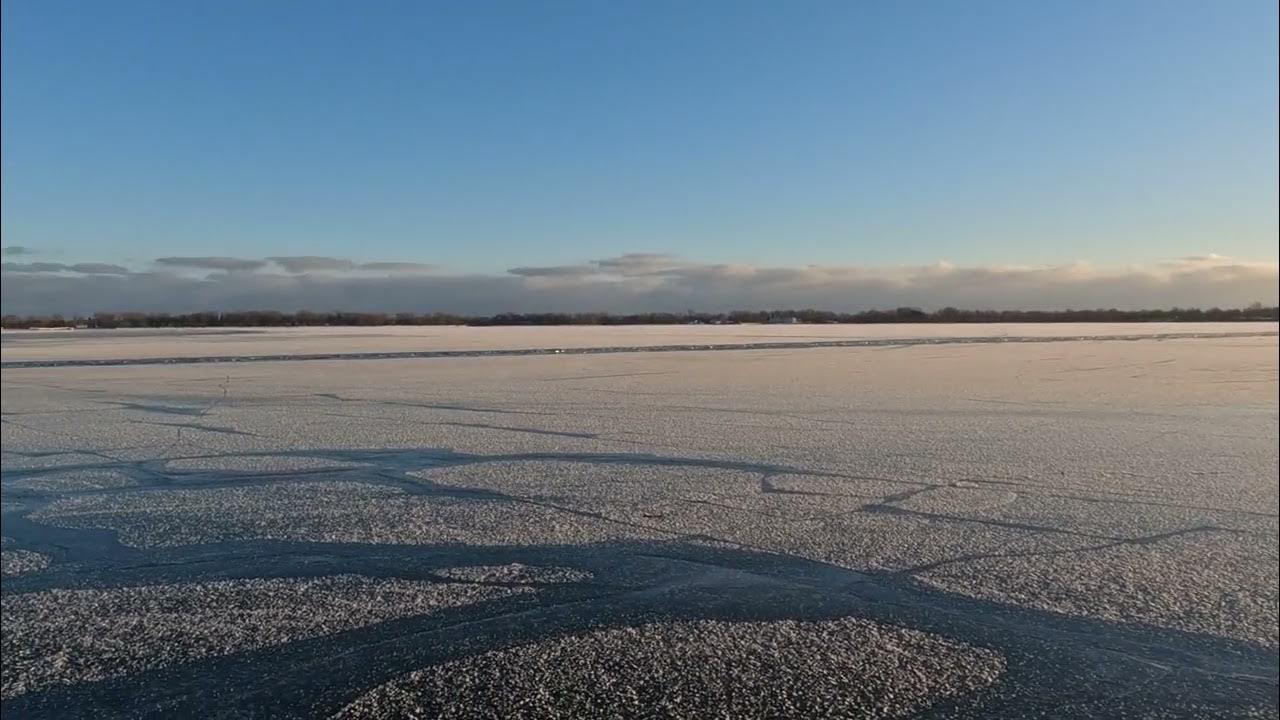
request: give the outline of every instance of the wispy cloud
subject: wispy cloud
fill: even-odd
[[[179,311],[262,308],[288,310],[326,308],[380,311],[435,311],[484,314],[506,311],[665,311],[811,307],[843,311],[897,306],[1050,309],[1110,307],[1241,306],[1254,301],[1279,303],[1280,271],[1276,262],[1250,262],[1214,255],[1189,257],[1141,266],[1102,268],[1084,262],[1050,266],[958,266],[947,263],[884,267],[855,265],[784,267],[692,262],[668,255],[631,254],[582,263],[520,267],[498,274],[449,275],[421,263],[361,262],[318,256],[296,256],[255,259],[208,257],[159,259],[153,265],[160,270],[130,273],[120,266],[95,264],[5,263],[2,299],[5,313],[86,312],[97,310]]]
[[[529,267],[519,267],[511,268],[507,272],[514,275],[533,278],[543,277],[562,278],[583,278],[601,274],[599,267],[595,265],[566,265],[564,266]]]
[[[126,275],[130,273],[129,270],[119,265],[103,263],[77,263],[67,266],[67,270],[74,273],[91,274]]]
[[[339,258],[322,256],[274,256],[266,259],[283,268],[288,273],[302,273],[316,271],[340,271],[353,269],[356,265],[353,261]]]
[[[404,273],[425,272],[435,269],[435,265],[411,262],[356,262],[348,259],[325,256],[273,256],[266,259],[283,269],[286,273],[297,274],[312,272],[358,272]]]
[[[431,264],[412,262],[380,261],[382,262],[370,262],[359,264],[358,269],[371,272],[398,273],[425,273],[437,270],[438,266]]]
[[[0,250],[0,254],[6,257],[15,256],[21,256],[35,254],[35,250],[27,246],[17,245],[11,245],[9,246],[5,246]]]
[[[52,273],[65,272],[92,275],[104,274],[109,275],[126,275],[131,273],[128,269],[118,265],[102,263],[78,263],[70,264],[43,262],[22,263],[6,262],[0,265],[4,273]]]
[[[157,258],[154,262],[157,266],[172,268],[200,270],[235,271],[250,271],[264,268],[267,264],[267,260],[260,260],[213,256],[185,257],[174,256]]]
[[[0,264],[0,268],[5,273],[46,273],[59,272],[65,269],[65,266],[59,263],[38,262],[26,263],[7,262]]]

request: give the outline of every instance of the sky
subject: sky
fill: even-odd
[[[300,307],[463,312],[566,310],[724,309],[785,303],[850,310],[886,304],[1045,307],[1276,303],[1280,220],[1277,5],[1273,0],[803,2],[568,2],[182,2],[3,1],[0,233],[4,248],[4,313]]]

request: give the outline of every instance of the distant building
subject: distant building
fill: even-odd
[[[769,317],[767,321],[768,324],[798,324],[799,320],[793,316],[787,316],[775,315]]]

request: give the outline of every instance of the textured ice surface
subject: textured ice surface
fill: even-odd
[[[66,491],[117,488],[136,484],[128,475],[117,471],[89,469],[85,470],[62,472],[50,472],[24,477],[13,481],[10,486],[14,488],[42,491]]]
[[[475,498],[425,497],[407,493],[397,488],[343,481],[327,483],[299,482],[281,486],[257,486],[74,497],[59,501],[32,517],[66,527],[109,527],[120,532],[120,541],[134,547],[162,547],[235,540],[286,540],[316,542],[426,544],[450,543],[513,544],[588,542],[630,535],[626,528],[590,518],[565,520],[563,512],[534,504]]]
[[[72,333],[8,332],[0,340],[0,357],[4,362],[234,356],[346,353],[512,350],[555,348],[629,347],[891,339],[996,337],[1117,336],[1141,334],[1245,332],[1275,332],[1275,323],[1143,323],[901,325],[749,325],[719,326],[697,325],[564,327],[327,327],[297,328],[83,330]]]
[[[13,541],[6,537],[0,537],[0,575],[15,575],[42,570],[48,566],[49,558],[45,555],[27,550],[9,548]]]
[[[844,623],[875,652],[782,654],[766,669],[743,662],[745,688],[803,666],[823,698],[822,669],[864,662],[870,688],[959,717],[1120,714],[1275,717],[1280,573],[1277,552],[1278,346],[1273,337],[695,352],[4,370],[3,493],[6,574],[16,553],[35,553],[49,567],[4,577],[4,658],[44,658],[50,642],[81,649],[77,666],[5,702],[5,713],[36,717],[75,716],[128,697],[120,714],[203,712],[214,698],[230,717],[263,710],[306,716],[372,711],[360,694],[399,712],[429,702],[419,688],[399,697],[404,677],[445,684],[455,671],[484,681],[496,663],[551,656],[573,643],[616,645],[619,667],[648,667],[655,643],[695,636],[729,654],[787,627],[788,648],[812,647],[829,623]],[[203,656],[212,609],[196,611],[172,642],[140,634],[126,661],[90,639],[54,636],[33,609],[80,613],[80,625],[105,638],[122,637],[108,597],[131,598],[162,614],[220,586],[251,594],[260,582],[300,589],[310,583],[400,583],[426,590],[442,580],[511,589],[522,581],[468,578],[465,568],[516,565],[559,569],[560,579],[484,602],[429,612],[408,593],[391,594],[376,619],[328,634],[333,644],[310,645],[284,610],[264,612],[261,624],[280,623],[279,643]],[[382,331],[174,337],[91,336],[59,346],[64,355],[143,352],[184,355],[186,343],[296,341],[311,349],[358,350]],[[987,648],[1009,668],[990,686],[926,666],[886,664],[906,629],[941,647]],[[484,334],[489,345],[588,343],[590,329]],[[845,327],[741,327],[727,333],[837,332]],[[1053,335],[1088,334],[1095,329],[1053,325]],[[298,610],[323,630],[337,621]],[[535,667],[512,683],[543,683]],[[703,329],[650,328],[657,335]],[[449,329],[450,343],[472,329]]]
[[[55,685],[89,681],[312,638],[411,615],[420,615],[536,589],[530,583],[582,578],[579,573],[546,573],[522,566],[460,568],[443,582],[410,581],[341,575],[309,579],[242,580],[101,589],[55,590],[4,597],[3,696],[9,697]]]
[[[993,682],[1005,667],[998,653],[954,644],[924,634],[852,619],[824,622],[731,623],[710,621],[666,623],[603,631],[490,653],[415,672],[367,694],[335,716],[339,720],[362,718],[482,718],[687,717],[691,718],[800,717],[901,717],[947,695],[966,692]]]

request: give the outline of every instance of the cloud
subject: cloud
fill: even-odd
[[[4,273],[41,273],[58,272],[62,271],[67,267],[62,264],[43,262],[24,263],[4,262],[0,267]]]
[[[127,275],[131,273],[128,269],[118,265],[101,263],[82,263],[68,264],[44,262],[20,263],[7,262],[2,264],[3,272],[8,273],[45,273],[68,272],[90,275],[94,274]]]
[[[809,307],[841,311],[908,306],[1012,309],[1119,308],[1243,306],[1255,301],[1280,303],[1280,266],[1275,262],[1247,262],[1219,256],[1188,257],[1144,266],[1101,268],[1084,262],[1049,266],[958,266],[945,263],[894,267],[817,265],[782,267],[687,262],[667,255],[632,254],[585,263],[516,268],[502,274],[424,274],[431,267],[414,263],[352,263],[351,269],[291,272],[285,263],[249,260],[225,263],[226,258],[188,258],[158,266],[211,270],[204,277],[164,271],[126,274],[91,274],[71,266],[5,263],[1,299],[4,313],[25,314],[134,310],[179,312],[212,309],[343,309],[357,311],[435,311],[486,315],[506,311],[666,311]],[[272,262],[285,272],[269,272]]]
[[[69,271],[79,273],[88,274],[127,275],[131,273],[128,269],[118,265],[103,263],[78,263],[67,266]]]
[[[431,264],[412,262],[391,262],[383,261],[381,262],[370,262],[359,264],[356,269],[372,272],[399,273],[422,273],[432,271],[438,269],[438,266]]]
[[[577,278],[600,274],[600,269],[595,265],[570,265],[566,266],[532,267],[519,267],[511,268],[507,272],[514,275],[526,277],[568,277]]]
[[[421,273],[436,269],[435,265],[413,262],[385,261],[358,263],[348,259],[324,256],[273,256],[265,259],[292,274],[301,274],[311,272],[352,272],[403,273]]]
[[[594,265],[606,272],[610,272],[625,276],[639,276],[656,274],[686,266],[670,255],[662,254],[636,253],[628,253],[615,258],[594,261]]]
[[[340,271],[353,269],[356,265],[351,260],[322,256],[274,256],[266,259],[284,268],[287,273],[301,273],[313,271]]]
[[[35,254],[35,251],[30,247],[18,245],[12,245],[10,246],[5,246],[0,250],[0,254],[6,257],[13,256],[19,256]]]
[[[227,257],[215,257],[204,256],[200,257],[166,257],[158,258],[153,262],[157,265],[165,267],[201,270],[230,271],[249,271],[256,270],[266,267],[268,261]]]
[[[664,254],[631,253],[612,258],[598,260],[583,264],[548,266],[528,266],[511,268],[507,272],[515,275],[532,278],[581,278],[597,276],[604,277],[632,278],[666,274],[694,266],[677,261],[674,257]]]

